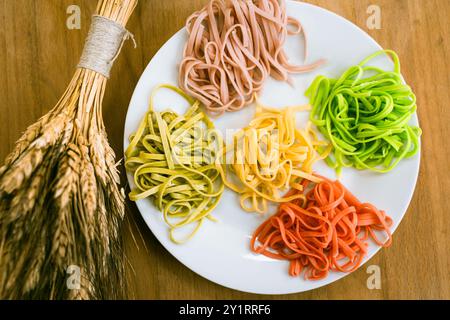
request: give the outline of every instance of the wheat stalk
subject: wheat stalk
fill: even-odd
[[[124,193],[119,188],[120,180],[114,153],[109,144],[103,122],[101,109],[107,78],[91,70],[78,68],[66,91],[53,109],[25,131],[0,169],[0,299],[111,299],[124,297],[124,267],[121,236],[121,225],[124,215]],[[99,0],[96,13],[125,26],[138,0]],[[79,266],[82,271],[78,288],[73,289],[66,286],[67,275],[66,270],[69,265]]]

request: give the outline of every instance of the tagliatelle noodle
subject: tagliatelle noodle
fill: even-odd
[[[195,102],[180,90],[170,85],[162,85],[154,90],[151,97],[149,112],[145,116],[135,134],[130,137],[130,145],[126,151],[126,159],[125,164],[128,171],[133,172],[136,187],[129,195],[132,201],[152,197],[156,206],[163,212],[164,219],[170,228],[170,239],[177,244],[185,242],[194,236],[206,218],[214,220],[211,216],[212,211],[217,205],[225,188],[221,178],[220,173],[215,164],[215,154],[221,139],[214,130],[214,126],[203,112],[199,110],[200,102]],[[154,97],[160,88],[165,88],[175,91],[186,99],[191,105],[190,109],[182,116],[170,111],[158,112],[154,111]],[[181,240],[176,238],[175,231],[192,224],[197,224],[189,236]]]
[[[395,168],[401,160],[415,155],[419,149],[420,128],[412,126],[408,124],[416,110],[416,98],[411,88],[405,84],[400,72],[400,62],[396,53],[389,50],[377,52],[367,58],[358,65],[350,68],[338,79],[329,79],[323,76],[317,77],[308,90],[306,94],[310,97],[313,108],[311,114],[311,120],[325,137],[330,140],[333,146],[333,152],[325,161],[339,173],[343,167],[353,167],[359,169],[367,169],[382,173],[388,172]],[[388,54],[394,62],[394,71],[386,71],[367,64],[374,58],[384,53]]]
[[[319,61],[310,65],[298,66],[290,64],[283,48],[287,35],[304,34],[303,28],[299,21],[287,16],[286,12],[285,1],[273,0],[212,0],[201,10],[193,14],[187,21],[186,27],[189,34],[179,72],[179,85],[187,93],[202,102],[210,113],[220,115],[227,111],[236,111],[253,102],[254,95],[260,92],[267,77],[271,76],[278,80],[289,81],[289,73],[302,73],[311,71],[318,67],[324,60]],[[305,34],[305,60],[307,54]]]
[[[330,145],[320,141],[309,124],[304,130],[296,129],[296,112],[308,110],[310,106],[292,107],[281,109],[273,109],[263,106],[257,101],[256,113],[253,121],[245,128],[239,131],[234,137],[232,145],[227,146],[227,154],[231,153],[232,159],[228,159],[219,166],[225,184],[234,191],[240,194],[241,207],[248,212],[266,213],[268,209],[268,202],[288,202],[298,198],[303,198],[302,193],[284,198],[283,193],[291,188],[304,190],[300,183],[304,178],[318,183],[321,179],[312,175],[314,163],[326,157],[330,150]],[[319,149],[323,149],[323,155],[317,154]]]
[[[253,252],[261,254],[271,258],[290,261],[289,275],[297,276],[304,272],[305,279],[318,280],[327,277],[330,271],[351,272],[358,268],[367,254],[368,242],[370,237],[377,245],[387,247],[391,245],[392,237],[389,229],[392,225],[392,219],[383,211],[377,209],[372,204],[362,203],[339,182],[334,182],[323,178],[322,182],[315,184],[311,191],[306,192],[310,182],[306,181],[303,182],[305,198],[281,204],[277,213],[260,226],[255,232],[251,241],[251,248]],[[380,241],[377,231],[385,232],[386,239]],[[298,194],[299,190],[292,190],[287,196]]]

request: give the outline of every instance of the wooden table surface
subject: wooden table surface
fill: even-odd
[[[448,210],[450,186],[450,65],[447,59],[450,52],[450,0],[315,0],[307,1],[333,11],[352,21],[366,31],[384,47],[396,50],[401,58],[405,78],[414,89],[418,98],[418,111],[423,132],[422,161],[420,176],[413,200],[405,218],[396,232],[392,248],[382,250],[367,264],[351,275],[330,285],[307,293],[284,296],[258,296],[230,290],[203,279],[182,265],[161,246],[145,225],[134,205],[129,203],[130,224],[125,233],[127,255],[134,271],[130,293],[132,297],[142,299],[252,299],[267,298],[314,299],[450,299],[450,247],[449,228],[450,214]],[[90,15],[94,12],[97,2],[93,0],[0,0],[0,159],[4,159],[23,130],[51,108],[55,104],[70,80],[80,55],[89,26]],[[146,65],[164,42],[183,26],[188,15],[203,5],[208,0],[141,0],[128,26],[135,36],[138,50],[127,43],[115,65],[104,102],[105,120],[111,142],[118,155],[122,155],[123,128],[128,104],[134,88]],[[70,30],[66,27],[67,7],[73,4],[80,6],[82,17],[81,30]],[[367,285],[367,265],[377,265],[381,267],[382,289],[369,291]],[[376,3],[381,9],[382,25],[380,30],[367,30],[367,7]]]

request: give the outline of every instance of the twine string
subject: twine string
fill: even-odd
[[[136,47],[136,42],[133,35],[129,32],[121,25],[114,21],[102,16],[94,15],[92,21],[90,29],[78,67],[92,70],[108,78],[109,78],[111,69],[115,61],[119,55],[125,41],[132,39],[135,49]]]

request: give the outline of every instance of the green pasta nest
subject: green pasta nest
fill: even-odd
[[[170,228],[170,239],[176,243],[182,243],[190,239],[199,229],[205,219],[213,219],[210,214],[218,204],[224,190],[224,185],[219,171],[216,166],[215,159],[221,140],[212,123],[203,112],[199,111],[199,103],[193,101],[178,89],[169,85],[164,85],[155,89],[154,93],[161,88],[171,89],[186,98],[192,105],[184,115],[179,115],[172,111],[156,112],[153,107],[153,93],[149,111],[142,121],[137,132],[130,137],[130,145],[126,152],[126,169],[134,174],[134,182],[136,187],[130,194],[130,199],[134,201],[146,198],[152,198],[155,204],[162,213],[166,222]],[[182,240],[173,233],[178,229],[183,228],[192,225],[189,235]]]
[[[387,50],[378,52],[368,57],[358,65],[350,68],[338,79],[331,79],[321,76],[316,78],[306,93],[312,106],[311,120],[325,137],[330,140],[333,146],[333,151],[326,160],[327,164],[335,169],[340,173],[343,167],[352,167],[362,170],[366,169],[383,173],[388,172],[397,166],[402,159],[411,157],[417,153],[419,149],[420,128],[409,125],[412,116],[416,110],[416,98],[411,88],[405,84],[401,75],[399,58],[395,52]],[[394,71],[385,71],[376,67],[366,65],[370,60],[384,53],[390,54],[394,62]]]

